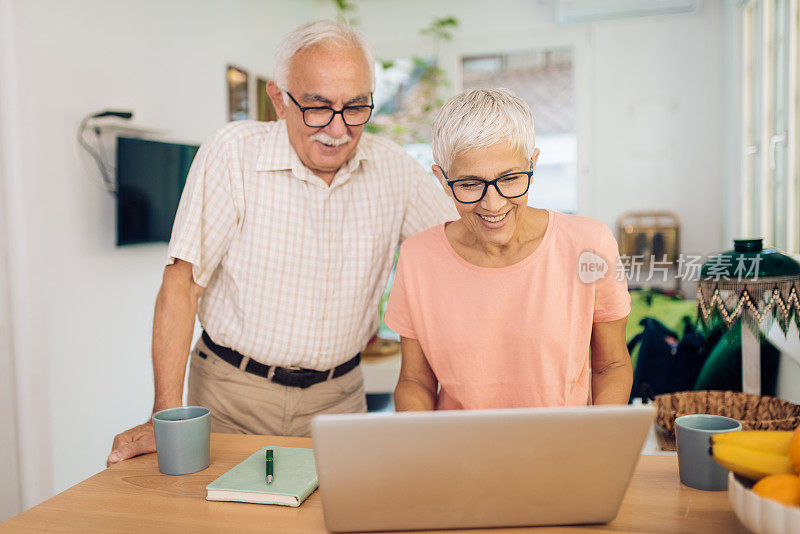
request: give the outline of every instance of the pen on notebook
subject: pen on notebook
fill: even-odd
[[[271,484],[273,480],[273,449],[266,449],[266,478],[267,484]]]

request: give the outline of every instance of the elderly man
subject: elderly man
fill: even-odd
[[[240,121],[224,126],[203,145],[193,163],[175,221],[162,283],[156,302],[153,337],[154,411],[182,405],[183,381],[196,314],[204,331],[191,354],[187,402],[211,408],[213,432],[307,436],[312,416],[323,413],[361,412],[366,409],[359,353],[376,329],[378,306],[398,244],[410,235],[457,217],[441,186],[395,144],[363,132],[373,108],[374,62],[368,42],[351,28],[326,20],[293,29],[278,46],[275,55],[275,81],[266,88],[281,120],[271,123]],[[156,450],[150,422],[118,434],[107,462],[111,463]]]

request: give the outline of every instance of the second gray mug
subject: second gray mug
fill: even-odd
[[[727,489],[727,483],[728,471],[713,460],[709,453],[710,445],[710,436],[718,433],[741,430],[741,424],[737,420],[717,415],[703,414],[692,414],[682,416],[675,419],[675,427],[680,479],[682,483],[693,488],[710,491],[721,491]]]

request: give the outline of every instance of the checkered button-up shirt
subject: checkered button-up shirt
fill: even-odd
[[[440,186],[418,163],[392,142],[364,132],[354,154],[338,172],[329,186],[304,166],[289,143],[285,122],[238,121],[221,128],[202,146],[193,163],[179,205],[168,250],[168,264],[179,258],[193,264],[194,282],[206,288],[199,305],[198,320],[213,340],[265,364],[326,370],[341,364],[362,349],[377,328],[379,302],[386,285],[397,245],[408,236],[458,216],[453,205]]]

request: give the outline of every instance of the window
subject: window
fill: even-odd
[[[373,95],[374,113],[366,128],[368,132],[380,134],[391,139],[400,145],[430,173],[433,162],[431,143],[431,128],[434,116],[443,102],[438,96],[438,89],[443,85],[442,74],[433,58],[397,58],[391,61],[380,61],[376,63],[376,87]]]
[[[462,85],[464,89],[487,87],[505,87],[510,89],[529,104],[533,112],[536,135],[536,145],[541,151],[528,200],[530,206],[545,207],[573,214],[577,209],[577,156],[576,119],[574,101],[573,53],[572,48],[562,48],[466,57],[462,58]]]
[[[742,71],[741,129],[742,141],[740,231],[742,236],[763,237],[767,244],[794,254],[800,253],[800,152],[798,146],[798,101],[800,90],[798,83],[798,33],[800,0],[752,0],[741,3]]]

